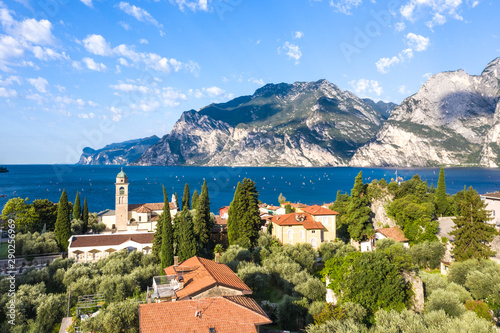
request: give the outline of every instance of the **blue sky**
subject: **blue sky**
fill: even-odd
[[[356,0],[141,0],[137,1],[73,0],[12,0],[0,2],[0,164],[75,163],[83,147],[100,148],[106,144],[153,135],[163,136],[169,132],[183,111],[200,108],[210,103],[226,101],[237,96],[251,94],[264,84],[325,79],[360,96],[399,103],[419,89],[429,75],[448,70],[464,69],[470,74],[479,74],[489,62],[500,55],[500,2],[491,0],[396,0],[392,1]]]

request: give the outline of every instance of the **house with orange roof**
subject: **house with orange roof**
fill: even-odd
[[[153,287],[148,290],[148,303],[153,302],[164,302],[206,298],[209,297],[232,296],[240,296],[253,294],[251,290],[227,265],[196,256],[177,264],[177,257],[174,258],[174,265],[165,268],[165,276],[153,277]],[[218,262],[218,255],[216,258]]]
[[[311,244],[313,248],[319,248],[320,244],[324,242],[331,242],[335,241],[336,235],[336,217],[338,213],[329,209],[316,205],[312,206],[306,206],[301,208],[301,212],[297,212],[273,217],[271,221],[273,225],[272,231],[272,235],[276,238],[283,244],[292,244],[307,243]]]
[[[139,305],[139,333],[182,333],[186,332],[205,333],[259,333],[261,325],[271,324],[272,322],[255,300],[242,296],[219,296],[193,300],[188,300],[177,302],[170,302],[146,304]]]
[[[361,252],[366,252],[375,250],[375,242],[378,240],[387,238],[392,239],[397,242],[402,243],[404,247],[409,248],[409,240],[404,236],[404,232],[397,226],[393,227],[377,229],[375,232],[375,236],[373,239],[360,242],[360,248]]]

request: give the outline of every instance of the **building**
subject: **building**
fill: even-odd
[[[209,297],[232,296],[240,296],[253,294],[251,289],[226,265],[196,256],[177,264],[177,256],[173,265],[165,269],[165,276],[157,277],[153,278],[153,286],[150,291],[151,299],[148,298],[148,302],[164,302],[197,299]]]
[[[122,169],[116,177],[115,188],[115,210],[107,210],[98,214],[98,220],[106,225],[106,231],[111,232],[138,231],[152,231],[156,230],[156,225],[159,217],[163,212],[164,203],[129,204],[129,188],[128,177]],[[173,199],[169,204],[169,208],[172,219],[178,211],[178,207]]]
[[[409,240],[404,236],[404,232],[398,227],[394,227],[377,229],[375,232],[375,236],[374,239],[364,241],[360,243],[360,248],[361,252],[366,252],[375,250],[375,242],[378,240],[387,238],[392,239],[397,242],[402,243],[405,248],[409,248]]]
[[[112,253],[126,249],[130,252],[134,250],[142,252],[145,254],[151,253],[154,233],[130,233],[105,234],[95,235],[74,235],[69,239],[68,254],[68,258],[72,258],[76,262],[94,262],[107,257]]]
[[[500,227],[500,192],[496,192],[494,193],[489,193],[481,195],[480,196],[486,205],[486,210],[492,211],[491,212],[491,216],[492,220],[486,222],[493,224],[498,227]]]
[[[223,296],[221,297],[211,297],[202,299],[160,303],[146,304],[139,305],[139,333],[155,333],[159,332],[168,333],[194,332],[197,333],[259,333],[261,325],[273,323],[255,300],[242,296]]]
[[[221,208],[219,208],[219,215],[222,219],[227,220],[228,218],[228,214],[229,206],[225,206]]]
[[[338,213],[329,209],[316,205],[299,208],[303,211],[279,216],[275,216],[271,219],[273,226],[272,231],[272,235],[276,238],[283,244],[292,244],[307,243],[311,244],[313,248],[319,248],[320,244],[324,242],[331,242],[335,241],[336,235],[336,217]]]

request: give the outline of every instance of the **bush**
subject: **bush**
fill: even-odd
[[[483,318],[489,321],[493,320],[492,319],[492,316],[490,312],[489,306],[484,302],[483,301],[468,300],[465,304],[465,308],[470,311],[474,312],[479,318]]]
[[[437,241],[432,242],[426,241],[419,244],[414,244],[409,250],[409,254],[412,258],[413,263],[417,265],[421,268],[428,268],[433,269],[437,268],[440,264],[440,262],[445,253],[445,246],[441,242]]]
[[[353,246],[347,245],[343,242],[339,240],[334,241],[336,242],[325,242],[321,244],[319,249],[319,253],[322,259],[322,261],[326,263],[330,259],[336,257],[344,256],[352,252],[354,252],[357,250]]]
[[[448,281],[457,283],[458,284],[464,286],[466,281],[467,276],[469,272],[478,270],[480,266],[487,265],[489,264],[488,261],[480,261],[475,259],[471,259],[461,262],[453,262],[449,270]],[[495,263],[492,264],[496,265]]]
[[[82,327],[83,331],[92,331],[104,333],[113,333],[118,332],[133,333],[137,333],[139,325],[138,305],[135,300],[127,300],[122,302],[110,304],[106,309],[102,309],[100,313],[95,317],[82,321]]]
[[[271,278],[271,274],[266,267],[259,266],[253,263],[243,262],[239,266],[237,276],[253,291],[253,295],[258,298],[263,298],[269,286]]]
[[[446,291],[451,292],[457,295],[461,303],[465,303],[467,300],[471,300],[472,296],[470,292],[465,289],[464,287],[457,284],[453,282],[450,282],[446,288]]]
[[[384,250],[395,244],[396,244],[395,240],[389,238],[385,238],[383,239],[377,240],[375,243],[377,250]]]
[[[26,233],[18,233],[15,238],[16,242],[16,255],[32,255],[48,253],[59,253],[59,247],[56,242],[54,232],[49,232],[42,234],[36,232],[32,233],[28,232]]]
[[[443,310],[445,313],[451,317],[458,317],[465,312],[465,307],[460,301],[457,295],[451,292],[443,290],[435,290],[429,298],[426,304],[426,310],[427,312],[439,310]]]
[[[276,321],[280,328],[283,329],[295,330],[297,327],[296,320],[298,312],[294,303],[294,299],[289,295],[285,295],[281,301],[278,305],[276,311]]]
[[[295,289],[298,293],[312,301],[324,301],[326,297],[326,287],[324,283],[320,280],[316,278],[311,277],[306,281],[296,286]]]
[[[432,274],[424,272],[420,272],[419,274],[424,284],[425,295],[427,298],[430,297],[433,292],[437,290],[445,290],[447,286],[446,280],[440,275],[436,274]]]
[[[356,322],[362,323],[365,319],[367,314],[367,312],[365,308],[359,304],[350,302],[347,302],[341,305],[341,306],[345,313],[347,317],[348,318],[352,319]]]
[[[238,266],[241,261],[252,261],[252,255],[249,250],[238,245],[232,245],[220,256],[220,262],[228,265],[236,273]]]

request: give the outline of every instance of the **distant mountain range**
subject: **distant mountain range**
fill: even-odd
[[[250,96],[241,96],[226,103],[212,104],[198,111],[192,110],[184,112],[171,131],[160,139],[156,136],[107,146],[99,150],[85,148],[79,164],[185,165],[236,166],[387,166],[417,167],[445,165],[478,165],[492,167],[500,167],[500,57],[487,66],[481,75],[471,77],[462,70],[437,74],[431,77],[416,94],[407,98],[399,105],[359,98],[348,91],[343,91],[328,81],[267,84]]]

